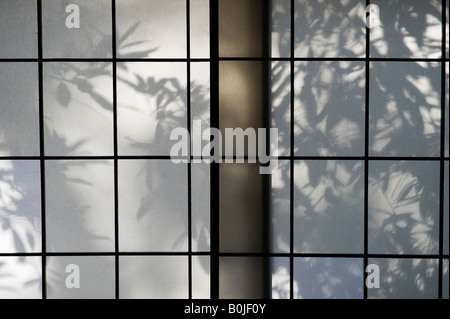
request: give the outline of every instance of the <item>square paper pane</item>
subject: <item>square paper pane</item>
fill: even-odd
[[[271,299],[290,299],[290,262],[289,258],[279,257],[275,257],[270,259],[271,263]],[[298,294],[298,287],[296,284],[294,287],[294,298],[298,298],[297,292]]]
[[[278,61],[276,62],[272,62],[271,66],[270,91],[270,96],[269,100],[271,112],[270,117],[270,124],[272,128],[278,128],[278,137],[277,141],[278,145],[271,145],[272,149],[278,148],[278,156],[290,156],[291,130],[291,86],[290,63],[288,62]]]
[[[366,27],[362,18],[365,16],[365,1],[358,0],[340,1],[329,0],[321,1],[295,0],[295,57],[363,57],[365,54],[365,37]]]
[[[44,57],[79,58],[106,58],[112,56],[112,25],[111,0],[46,0],[42,2],[42,11],[43,53]],[[79,16],[79,25],[76,24]],[[75,10],[73,5],[77,6]]]
[[[0,63],[0,157],[5,156],[36,156],[40,154],[39,123],[39,119],[38,70],[37,63],[13,63]]]
[[[37,5],[36,1],[24,0],[15,0],[13,1],[0,1],[0,58],[36,58],[38,54],[37,19]]]
[[[115,298],[115,258],[107,256],[67,256],[61,257],[47,257],[47,295],[48,299],[111,299]]]
[[[42,257],[28,256],[22,256],[20,257],[0,257],[0,299],[42,299]]]
[[[184,299],[188,298],[188,258],[184,256],[122,256],[119,261],[120,265],[119,269],[120,273],[119,277],[120,299]]]
[[[113,101],[112,86],[111,63],[97,62],[78,62],[67,63],[45,63],[44,68],[44,106],[46,130],[45,141],[45,149],[46,155],[55,156],[104,156],[113,155]]]
[[[271,252],[282,252],[286,253],[290,252],[290,204],[291,200],[290,195],[290,161],[278,161],[278,167],[271,173],[271,187],[270,210],[270,242],[271,246],[270,248]]]
[[[370,161],[369,166],[369,196],[368,200],[369,216],[368,248],[370,253],[391,254],[437,254],[439,250],[439,194],[440,166],[439,162],[430,162],[412,161],[406,162],[384,161]]]
[[[114,168],[113,161],[87,160],[80,161],[69,160],[65,161],[46,161],[46,196],[47,250],[53,252],[102,252],[114,251]]]
[[[152,57],[177,58],[181,58],[186,57],[186,0],[123,0],[116,3],[117,28],[117,49],[119,57],[138,58]]]
[[[117,91],[118,95],[118,142],[120,155],[169,155],[171,148],[176,142],[170,140],[171,131],[176,128],[186,128],[187,122],[186,92],[187,82],[187,63],[151,62],[143,62],[133,63],[118,63]]]
[[[440,63],[412,62],[372,62],[370,68],[370,90],[369,94],[370,110],[369,149],[370,155],[379,156],[440,156],[441,88]]]
[[[368,299],[436,299],[438,296],[438,283],[439,261],[436,259],[396,259],[370,258],[367,263],[378,265],[380,273],[380,288],[376,288],[368,289]]]
[[[296,161],[294,169],[294,212],[295,232],[294,236],[295,252],[328,253],[362,253],[364,238],[364,165],[363,161],[331,161],[319,160],[317,161]]]
[[[442,29],[441,25],[442,13],[442,0],[417,1],[389,0],[376,2],[379,9],[379,15],[380,27],[375,27],[370,29],[370,35],[371,45],[370,52],[372,57],[405,58],[441,58],[441,49]]]
[[[346,156],[360,156],[364,154],[365,85],[365,64],[360,62],[334,61],[332,62],[296,62],[295,67],[295,112],[294,117],[295,155]]]
[[[176,251],[187,251],[188,235],[188,191],[187,164],[175,164],[168,160],[121,160],[119,164],[119,223],[120,229],[119,234],[121,251],[153,251],[157,252]],[[207,240],[202,237],[200,243],[206,247]],[[203,233],[198,236],[207,236],[206,229],[202,228]]]
[[[41,243],[41,197],[40,162],[27,160],[19,161],[0,160],[0,253],[21,253],[40,252],[42,248]]]
[[[297,299],[363,299],[363,279],[364,275],[363,266],[363,259],[351,258],[295,258],[294,271],[294,277],[295,283],[298,287],[298,292]]]
[[[270,23],[271,41],[271,57],[290,57],[291,43],[291,0],[271,0],[271,19]]]

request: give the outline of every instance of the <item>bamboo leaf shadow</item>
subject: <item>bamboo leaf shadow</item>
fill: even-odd
[[[71,93],[69,89],[65,83],[61,82],[58,86],[56,92],[56,98],[59,104],[60,103],[62,106],[67,107],[68,107],[69,103],[70,103],[72,98]]]

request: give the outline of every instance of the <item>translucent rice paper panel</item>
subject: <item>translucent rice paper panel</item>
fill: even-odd
[[[42,9],[43,53],[44,57],[79,58],[106,58],[112,56],[112,25],[111,0],[97,0],[93,1],[89,0],[46,0],[42,2]],[[76,21],[75,17],[76,13],[72,7],[67,7],[71,4],[77,5],[79,9],[79,28],[72,24]]]
[[[89,160],[69,160],[65,161],[46,161],[46,196],[47,250],[53,252],[109,252],[114,251],[115,244],[114,239],[114,168],[113,161]]]
[[[210,97],[210,63],[202,62],[195,62],[190,64],[191,96],[191,129],[192,155],[199,161],[203,148],[208,145],[209,141],[202,140],[202,132],[210,127],[210,112],[211,108]]]
[[[290,252],[290,204],[291,200],[290,195],[290,161],[278,161],[278,167],[272,172],[271,179],[270,217],[270,250],[277,253],[282,252],[286,253]]]
[[[111,63],[103,62],[63,62],[61,63],[45,63],[44,68],[44,102],[45,124],[45,155],[56,156],[113,156],[113,104]]]
[[[111,299],[115,298],[115,258],[112,256],[53,256],[47,258],[47,299]]]
[[[290,63],[282,61],[271,62],[270,87],[270,101],[271,115],[270,113],[271,128],[278,128],[278,145],[271,145],[272,149],[278,146],[278,156],[290,156],[291,130],[291,84]]]
[[[191,166],[191,202],[192,208],[191,212],[192,216],[192,249],[195,251],[209,251],[210,249],[211,230],[210,225],[210,196],[211,192],[210,169],[210,164],[201,163],[197,164],[193,163]]]
[[[443,236],[443,253],[448,255],[449,253],[449,199],[450,195],[449,184],[449,161],[445,161],[444,170],[444,216],[443,227],[444,231]]]
[[[42,257],[32,256],[15,256],[13,257],[0,257],[0,299],[42,299]]]
[[[187,124],[186,90],[187,84],[187,63],[153,62],[128,63],[118,63],[117,91],[118,95],[118,143],[120,155],[170,155],[170,151],[175,142],[170,140],[171,131],[176,128],[186,128]]]
[[[360,161],[330,161],[320,160],[318,161],[296,161],[294,169],[294,213],[295,231],[294,236],[295,252],[310,253],[362,253],[364,240],[364,163]]]
[[[190,52],[191,58],[208,58],[210,55],[210,43],[209,36],[210,38],[209,9],[209,0],[190,0]]]
[[[295,258],[294,271],[294,275],[295,285],[298,286],[298,292],[297,299],[363,299],[363,280],[364,274],[363,263],[363,259],[357,258],[312,258]]]
[[[0,58],[36,58],[38,54],[37,18],[37,5],[36,1],[22,0],[16,0],[12,1],[0,1],[0,43],[2,44],[0,47]]]
[[[369,149],[370,155],[377,156],[440,156],[441,114],[441,63],[425,62],[371,62],[370,71],[370,88],[369,96],[370,108]]]
[[[365,2],[358,0],[340,0],[338,1],[332,0],[319,1],[295,0],[295,57],[365,57],[365,37],[366,27],[363,17],[365,17]]]
[[[370,29],[370,34],[371,46],[370,51],[371,57],[406,58],[441,58],[442,20],[442,0],[418,1],[389,0],[376,2],[380,12],[380,27],[375,27]]]
[[[449,259],[444,259],[443,261],[443,265],[442,292],[443,299],[449,299]]]
[[[290,299],[290,262],[289,258],[281,257],[275,257],[270,259],[271,265],[271,299]],[[298,297],[298,285],[294,285],[294,298]]]
[[[188,258],[184,256],[122,256],[120,259],[119,275],[120,295],[120,299],[184,299],[188,298]]]
[[[450,8],[450,4],[449,0],[447,0],[446,5],[446,25],[446,58],[449,58],[449,42],[450,44],[449,37],[450,37],[449,32],[450,34],[449,26],[449,22],[450,14],[449,16]]]
[[[376,288],[368,289],[368,299],[436,299],[438,296],[439,261],[436,259],[397,259],[369,258],[368,263],[378,265],[380,272],[380,288]]]
[[[119,234],[121,251],[153,251],[158,252],[187,251],[188,243],[188,189],[187,164],[175,164],[170,160],[121,160],[119,164]],[[205,246],[205,240],[201,243]]]
[[[271,19],[270,23],[271,41],[271,57],[290,57],[291,45],[291,0],[271,0]]]
[[[0,157],[7,156],[36,156],[40,154],[39,121],[38,68],[37,63],[18,63],[11,62],[7,63],[0,63]],[[4,5],[2,1],[0,7]]]
[[[295,155],[322,156],[364,156],[365,106],[365,64],[360,62],[338,61],[328,62],[296,62],[295,67],[295,112],[294,117]]]
[[[192,299],[210,299],[210,256],[192,256]]]
[[[370,161],[369,166],[369,196],[368,201],[369,217],[368,226],[369,252],[384,254],[437,254],[439,250],[439,194],[440,166],[439,162],[409,161],[405,162],[387,161]]]
[[[138,58],[152,57],[177,58],[181,58],[186,57],[186,0],[122,0],[116,2],[117,32],[117,51],[119,57]]]
[[[0,160],[0,253],[23,253],[40,252],[42,248],[41,239],[41,197],[40,162],[26,160],[20,161]]]
[[[268,275],[264,269],[264,259],[260,257],[220,257],[219,272],[219,299],[262,299],[264,295],[264,281]]]
[[[446,88],[445,95],[445,129],[446,127],[445,136],[445,149],[444,153],[447,158],[449,155],[449,148],[450,128],[450,116],[449,111],[450,113],[449,104],[449,73],[450,75],[449,66],[449,62],[446,62],[445,67],[446,72],[445,79],[445,90]]]

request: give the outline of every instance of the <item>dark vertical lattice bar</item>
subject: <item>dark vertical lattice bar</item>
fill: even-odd
[[[192,175],[191,156],[191,152],[189,152],[189,160],[187,165],[188,171],[187,177],[188,189],[188,256],[188,298],[192,300]],[[187,129],[189,133],[189,136],[191,136],[191,84],[190,86],[191,78],[190,45],[190,0],[186,0],[186,46],[187,68],[187,81],[186,94],[187,116]]]
[[[115,230],[115,298],[120,299],[119,270],[119,265],[120,261],[119,254],[119,205],[118,182],[118,129],[117,106],[117,69],[116,34],[116,0],[111,0],[112,24],[112,55],[113,63],[112,61],[113,83],[113,125],[114,157],[114,204],[115,224],[114,222]]]
[[[271,122],[270,117],[271,111],[270,102],[270,73],[271,63],[266,58],[271,57],[270,24],[271,0],[263,0],[262,6],[263,26],[262,31],[263,77],[263,109],[265,110],[263,113],[263,126],[266,130],[266,147],[265,154],[272,156],[269,131],[270,133]],[[270,254],[264,258],[263,269],[264,278],[263,287],[264,291],[263,296],[265,300],[271,297],[270,249],[270,206],[271,184],[271,174],[266,174],[262,176],[263,211],[262,223],[263,233],[263,252]]]
[[[211,299],[219,299],[219,188],[219,163],[211,162],[211,174],[210,178],[211,182],[210,220],[211,224],[211,256],[210,273],[211,283],[210,288]],[[210,0],[210,60],[210,101],[211,105],[210,112],[210,119],[211,127],[219,128],[219,111],[218,107],[219,97],[219,43],[218,36],[219,32],[218,27],[218,0]]]
[[[46,269],[46,217],[45,168],[45,152],[44,143],[45,145],[44,136],[45,129],[44,116],[44,104],[43,81],[43,65],[42,22],[42,0],[37,0],[38,42],[38,75],[39,81],[38,85],[39,95],[39,118],[40,140],[40,167],[41,189],[41,220],[42,242],[42,298],[46,300],[47,296]]]
[[[291,0],[290,11],[290,20],[291,36],[290,40],[291,44],[290,49],[290,74],[291,78],[290,87],[290,102],[291,106],[290,113],[290,180],[290,235],[290,249],[289,263],[290,271],[290,299],[294,299],[294,259],[293,255],[294,251],[294,154],[295,139],[294,134],[295,94],[295,69],[294,65],[295,45],[295,0]]]
[[[441,30],[442,34],[441,45],[441,113],[441,132],[440,155],[441,159],[440,164],[440,193],[439,200],[440,200],[439,207],[439,250],[438,295],[438,299],[443,299],[443,265],[444,259],[443,255],[444,235],[444,206],[445,196],[444,192],[445,172],[445,130],[447,123],[445,123],[446,116],[445,111],[445,95],[446,59],[446,1],[442,0],[442,21]]]
[[[369,130],[370,126],[369,115],[369,99],[370,77],[370,29],[366,27],[366,40],[365,47],[366,45],[365,68],[365,137],[364,164],[364,249],[363,271],[367,268],[368,262],[368,215],[369,217],[368,208],[368,190],[369,168]],[[365,274],[363,277],[363,298],[366,299],[368,298],[367,287],[365,283]],[[366,0],[366,7],[370,4],[370,0]]]

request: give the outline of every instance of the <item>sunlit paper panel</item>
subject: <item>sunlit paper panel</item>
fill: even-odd
[[[118,63],[117,91],[118,95],[118,146],[120,155],[169,155],[172,147],[177,141],[171,141],[170,136],[174,128],[187,128],[187,107],[186,98],[187,76],[187,63],[150,62]]]
[[[295,0],[295,57],[365,57],[365,38],[366,26],[363,19],[365,15],[365,3],[359,0],[341,1],[331,1],[333,0],[319,1]]]
[[[320,160],[318,161],[296,161],[294,169],[294,221],[295,225],[294,242],[296,252],[325,253],[362,253],[364,238],[364,165],[362,161],[332,161]]]
[[[190,0],[190,54],[191,58],[209,58],[210,54],[210,39],[209,9],[209,0]]]
[[[0,253],[23,253],[40,252],[42,248],[41,243],[41,197],[40,162],[27,160],[20,161],[0,160]]]
[[[40,154],[39,123],[38,68],[37,63],[17,63],[11,62],[7,63],[3,62],[0,66],[0,157],[7,156],[36,156]]]
[[[114,251],[115,244],[114,225],[114,168],[113,161],[107,160],[83,160],[79,161],[68,160],[64,161],[46,161],[46,194],[47,250],[54,252],[109,252]]]
[[[440,170],[439,162],[408,161],[404,162],[388,161],[371,161],[369,165],[368,216],[368,247],[370,253],[395,254],[437,254],[439,250],[439,192]]]
[[[138,58],[152,57],[175,58],[181,58],[186,57],[186,0],[174,0],[170,1],[162,0],[123,0],[116,3],[117,28],[117,53],[119,57]]]
[[[45,149],[46,155],[55,156],[113,156],[113,89],[111,63],[83,62],[62,62],[60,63],[45,63],[44,68],[44,104],[45,126]]]
[[[0,43],[2,44],[0,47],[0,58],[36,58],[38,54],[38,41],[37,8],[36,1],[22,0],[16,0],[12,1],[0,1]]]
[[[411,62],[371,62],[370,71],[369,110],[370,125],[369,132],[369,150],[371,156],[440,156],[441,114],[441,63]]]
[[[186,299],[188,296],[188,258],[184,256],[121,256],[119,262],[119,269],[120,273],[119,277],[120,299]]]
[[[70,2],[57,0],[46,0],[42,2],[42,11],[43,57],[68,58],[107,58],[112,56],[112,25],[111,0],[71,0]],[[71,26],[78,12],[73,10],[68,4],[78,5],[79,11],[79,28]]]
[[[368,289],[368,299],[437,299],[438,295],[438,283],[439,261],[436,259],[406,259],[374,258],[369,258],[368,263],[379,266],[380,284],[379,288]]]
[[[375,27],[370,29],[370,39],[371,43],[370,52],[371,57],[402,58],[441,58],[442,21],[442,0],[418,1],[411,1],[391,0],[386,1],[375,2],[379,9],[379,15],[380,27]]]
[[[295,62],[295,96],[294,131],[295,145],[295,155],[322,156],[362,156],[364,152],[365,110],[365,64],[360,62],[334,61],[332,62]]]
[[[119,165],[119,246],[121,251],[153,251],[157,252],[178,251],[187,251],[188,243],[188,193],[187,164],[175,164],[168,160],[120,160]]]
[[[357,258],[309,258],[295,258],[294,273],[295,286],[298,286],[298,294],[295,299],[363,299],[363,280],[364,274],[363,263],[363,259]]]
[[[115,258],[112,256],[53,256],[47,258],[47,299],[111,299],[115,298]]]
[[[0,257],[0,299],[42,299],[42,257],[32,256],[12,256],[10,257]]]

